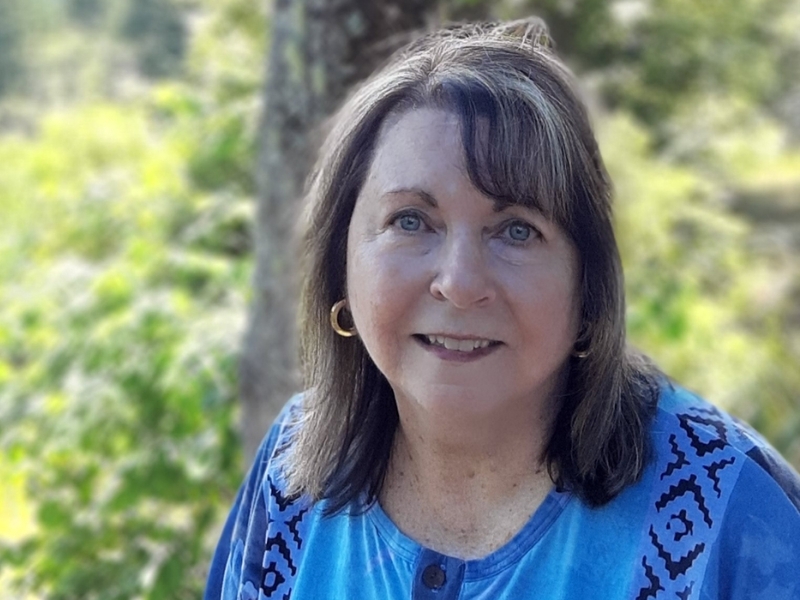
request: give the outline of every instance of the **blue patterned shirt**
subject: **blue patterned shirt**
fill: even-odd
[[[325,501],[312,505],[306,498],[286,498],[283,476],[275,458],[291,443],[290,415],[298,408],[299,398],[289,403],[267,436],[230,514],[212,563],[205,600],[434,600],[521,600],[539,598],[573,600],[721,599],[772,600],[800,599],[800,478],[769,445],[750,429],[683,389],[664,385],[651,431],[655,455],[640,481],[600,508],[589,507],[572,494],[553,489],[525,526],[507,544],[482,559],[464,561],[424,548],[401,532],[376,503],[365,511],[351,511],[324,518]]]

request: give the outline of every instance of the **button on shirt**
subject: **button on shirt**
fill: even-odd
[[[437,564],[430,564],[423,569],[421,578],[424,585],[431,590],[437,590],[443,587],[446,580],[446,576],[445,572],[441,566]]]

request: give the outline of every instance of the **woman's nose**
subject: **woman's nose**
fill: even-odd
[[[429,289],[436,299],[448,301],[458,308],[466,308],[486,305],[492,302],[496,295],[495,283],[480,242],[472,239],[465,235],[447,241],[440,250],[436,267],[436,272]]]

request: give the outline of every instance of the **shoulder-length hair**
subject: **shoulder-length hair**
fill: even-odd
[[[396,53],[385,66],[356,90],[336,115],[311,178],[304,222],[304,280],[301,299],[301,361],[306,389],[300,426],[285,465],[290,491],[309,495],[314,500],[326,499],[326,512],[335,513],[354,501],[374,503],[383,485],[398,420],[393,391],[357,337],[342,338],[331,329],[329,317],[332,305],[346,296],[347,232],[356,201],[368,171],[379,133],[388,116],[421,107],[445,109],[459,117],[469,177],[476,188],[502,205],[519,204],[536,208],[560,225],[578,249],[582,276],[580,280],[581,328],[558,413],[543,458],[557,487],[573,491],[592,506],[604,504],[640,477],[648,456],[647,428],[658,396],[656,373],[646,360],[626,347],[622,268],[612,226],[611,187],[584,107],[575,90],[572,75],[554,54],[543,21],[531,19],[509,23],[457,26],[425,36]]]

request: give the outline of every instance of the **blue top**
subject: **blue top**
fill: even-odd
[[[621,599],[702,599],[781,600],[800,599],[800,478],[761,437],[728,415],[685,390],[665,386],[651,430],[655,455],[640,481],[600,508],[590,508],[572,494],[553,489],[525,526],[507,544],[482,559],[464,561],[426,549],[400,531],[377,504],[357,515],[355,510],[323,518],[324,501],[312,506],[306,498],[288,499],[284,494],[284,479],[275,459],[291,441],[290,414],[299,407],[297,399],[289,403],[267,436],[229,516],[211,566],[205,600],[251,600],[271,598],[282,600],[430,600]]]

